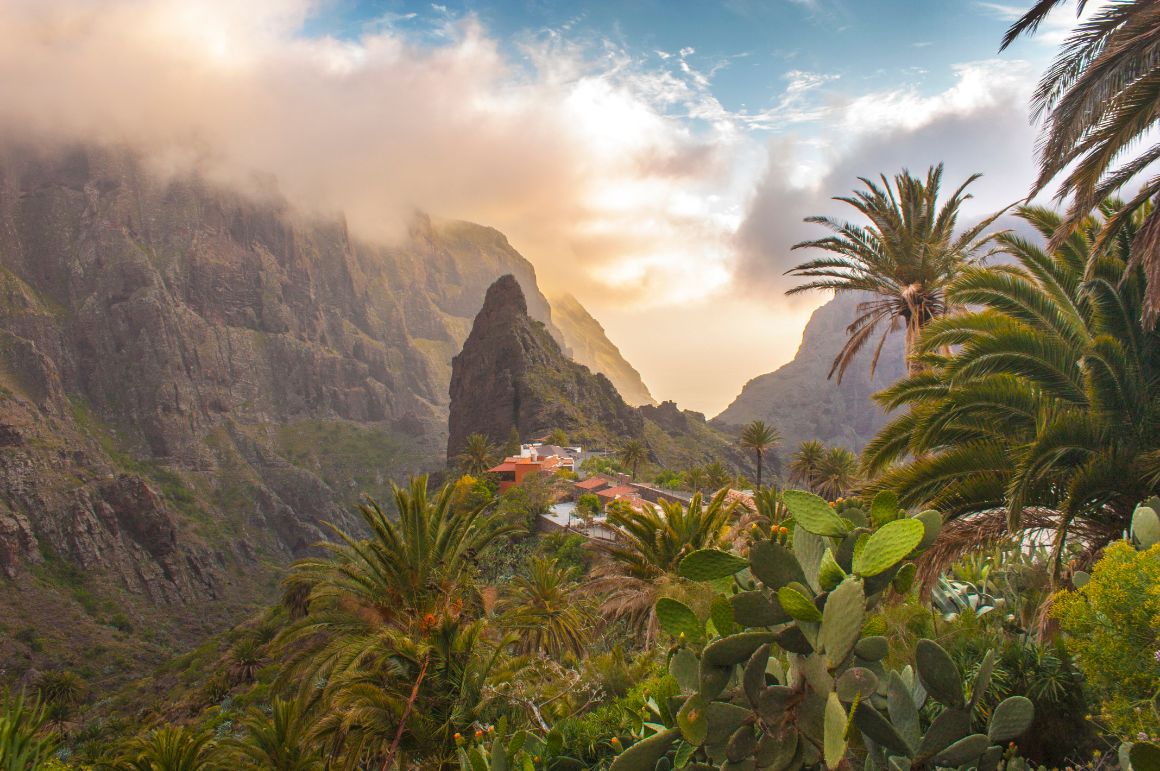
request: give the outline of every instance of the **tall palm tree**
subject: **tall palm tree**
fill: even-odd
[[[931,369],[898,383],[875,397],[887,408],[909,407],[884,427],[863,452],[868,472],[883,472],[876,486],[897,490],[904,505],[930,504],[952,518],[935,551],[952,560],[965,547],[1006,537],[1008,531],[1055,530],[1057,558],[1069,536],[1095,550],[1125,529],[1135,503],[1160,490],[1160,335],[1141,323],[1140,311],[1145,300],[1145,273],[1139,265],[1132,267],[1131,244],[1152,213],[1147,205],[1121,224],[1112,240],[1096,245],[1105,226],[1119,211],[1115,203],[1106,203],[1102,219],[1088,218],[1050,255],[1028,240],[1007,234],[1001,243],[1017,264],[965,271],[950,289],[953,299],[978,310],[940,320],[925,332],[918,350]],[[1043,208],[1023,208],[1018,214],[1050,240],[1063,218]]]
[[[465,473],[477,476],[495,466],[498,461],[498,449],[485,434],[473,433],[466,438],[463,449],[457,457],[458,466]]]
[[[1157,202],[1160,180],[1153,169],[1160,158],[1160,145],[1151,137],[1160,119],[1156,84],[1160,76],[1160,62],[1154,52],[1160,43],[1160,7],[1148,0],[1122,0],[1100,6],[1071,33],[1041,80],[1032,100],[1034,118],[1043,120],[1039,156],[1039,173],[1032,194],[1040,191],[1066,171],[1058,192],[1059,201],[1071,197],[1070,208],[1051,237],[1050,248],[1059,248],[1072,229],[1129,181],[1144,177],[1138,192],[1106,222],[1097,246],[1147,201]],[[1160,311],[1160,208],[1154,207],[1136,229],[1130,259],[1143,261],[1149,289],[1142,309],[1147,323],[1154,324]],[[1005,33],[1002,50],[1023,34],[1033,34],[1047,15],[1066,0],[1040,0]],[[1134,149],[1141,141],[1154,142],[1140,153]],[[1077,7],[1082,11],[1087,2],[1080,0]]]
[[[350,737],[348,760],[363,763],[368,752],[380,766],[399,752],[421,756],[448,748],[457,706],[446,695],[463,687],[460,677],[474,666],[473,657],[491,655],[472,626],[483,610],[475,585],[476,556],[490,543],[520,529],[484,504],[475,508],[452,506],[453,485],[445,485],[430,499],[426,477],[415,477],[408,489],[392,486],[397,519],[390,518],[373,499],[357,508],[370,538],[358,539],[334,527],[339,542],[321,544],[326,555],[298,561],[286,582],[310,587],[303,616],[289,626],[278,641],[288,655],[283,680],[299,682],[305,693],[322,682],[327,719],[318,728],[341,742]],[[366,727],[366,711],[373,708],[380,719]]]
[[[820,477],[820,472],[826,453],[826,446],[819,440],[805,440],[800,444],[798,449],[791,457],[789,469],[790,473],[790,483],[802,485],[816,492]]]
[[[516,651],[523,654],[542,653],[558,659],[567,653],[583,658],[596,619],[585,600],[577,595],[576,569],[561,567],[555,561],[542,557],[534,557],[530,562],[527,576],[517,576],[512,582],[510,594],[500,605],[502,626],[514,633]]]
[[[623,444],[618,454],[620,462],[631,470],[632,478],[636,479],[639,465],[648,460],[649,452],[647,447],[642,441],[633,439],[628,441]]]
[[[859,483],[859,462],[857,456],[845,447],[831,447],[826,450],[819,467],[816,485],[818,494],[831,500],[848,495]]]
[[[656,623],[653,607],[662,583],[674,581],[680,561],[693,550],[721,547],[727,536],[738,504],[727,501],[727,490],[722,490],[705,503],[700,493],[695,493],[688,505],[663,500],[656,506],[647,505],[635,510],[619,501],[609,506],[606,525],[616,533],[614,541],[597,546],[608,559],[594,567],[587,589],[605,595],[601,609],[606,616],[626,619],[644,631],[649,640],[656,634]]]
[[[908,371],[914,372],[918,364],[911,354],[918,335],[924,326],[947,311],[945,288],[963,266],[973,264],[987,257],[986,247],[995,234],[983,235],[999,214],[989,217],[956,236],[955,231],[961,206],[970,196],[965,189],[981,175],[972,175],[939,206],[939,196],[943,166],[931,167],[924,181],[905,170],[895,176],[893,184],[882,175],[880,184],[860,177],[865,189],[834,199],[850,205],[871,223],[867,226],[818,215],[805,220],[828,228],[834,235],[795,244],[794,249],[815,248],[831,253],[792,268],[786,273],[811,280],[787,291],[792,294],[818,289],[872,294],[872,298],[858,304],[858,315],[847,328],[848,339],[831,364],[830,376],[837,372],[839,383],[847,367],[877,331],[883,331],[870,363],[873,373],[887,335],[901,325],[905,333],[905,349]]]
[[[241,722],[242,736],[232,741],[230,745],[243,768],[253,767],[275,771],[322,771],[325,767],[323,759],[312,743],[309,733],[309,726],[302,700],[274,697],[271,702],[269,714],[254,707]]]
[[[745,449],[754,452],[756,459],[757,478],[756,482],[759,489],[762,485],[763,459],[766,453],[774,449],[781,442],[781,435],[774,426],[767,426],[762,420],[755,420],[744,428],[740,437],[740,446]]]

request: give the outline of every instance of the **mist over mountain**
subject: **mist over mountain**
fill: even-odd
[[[512,274],[547,338],[563,342],[532,266],[493,228],[414,215],[405,238],[387,246],[353,238],[340,217],[326,220],[301,214],[276,195],[241,195],[194,175],[159,178],[131,151],[82,146],[49,152],[13,145],[0,149],[0,572],[15,588],[0,594],[0,613],[49,636],[70,634],[80,642],[61,652],[80,658],[88,645],[114,645],[110,608],[121,608],[125,628],[151,627],[161,648],[188,642],[270,598],[279,568],[324,536],[323,522],[347,523],[350,505],[365,493],[382,497],[389,481],[444,466],[451,359],[460,350],[491,281]],[[588,351],[612,347],[573,333],[571,340]],[[32,655],[19,643],[6,649],[0,658]],[[138,656],[143,642],[119,640]]]

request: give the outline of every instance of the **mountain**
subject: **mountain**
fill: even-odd
[[[833,359],[845,342],[847,325],[856,317],[858,298],[841,294],[815,310],[804,329],[802,341],[793,360],[774,371],[750,380],[731,404],[712,421],[715,425],[736,427],[759,419],[778,427],[782,434],[782,456],[788,456],[804,440],[815,439],[859,451],[886,422],[887,416],[870,398],[873,393],[895,382],[905,374],[902,333],[890,333],[882,350],[875,375],[870,375],[870,360],[877,338],[861,352],[847,370],[841,383],[827,378]]]
[[[589,448],[613,450],[628,438],[644,440],[654,462],[674,470],[718,459],[741,470],[748,461],[729,438],[708,425],[703,414],[679,410],[673,402],[635,407],[628,405],[607,377],[569,359],[548,333],[544,325],[528,316],[527,304],[519,284],[510,276],[503,276],[490,287],[461,352],[453,359],[447,456],[453,459],[462,449],[469,434],[482,433],[498,444],[505,442],[513,426],[525,439],[561,428],[571,441]]]
[[[81,146],[48,152],[12,145],[0,147],[0,642],[0,671],[8,676],[53,661],[83,666],[92,650],[118,651],[111,669],[125,672],[227,625],[276,593],[279,568],[324,536],[324,522],[347,523],[349,507],[363,492],[382,497],[390,480],[443,466],[452,357],[464,343],[488,285],[501,275],[514,275],[547,340],[563,340],[530,265],[497,230],[467,223],[436,221],[418,213],[397,243],[379,246],[352,237],[341,218],[322,219],[297,212],[272,191],[242,195],[195,175],[158,176],[129,151]]]
[[[565,348],[570,349],[572,357],[575,361],[607,376],[627,403],[636,406],[657,404],[637,370],[624,358],[619,350],[607,337],[604,329],[571,294],[563,294],[551,297],[552,320],[561,332]]]

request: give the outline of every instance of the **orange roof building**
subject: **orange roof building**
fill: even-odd
[[[521,484],[528,475],[539,472],[553,472],[561,468],[560,459],[555,456],[551,456],[535,458],[519,456],[507,457],[501,464],[489,469],[487,473],[495,473],[499,478],[498,492],[502,493],[514,486]]]

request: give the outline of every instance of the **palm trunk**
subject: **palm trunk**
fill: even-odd
[[[907,375],[914,376],[926,369],[915,357],[915,349],[918,338],[922,330],[922,322],[917,308],[914,308],[906,323],[904,346],[904,353]]]
[[[757,480],[756,489],[759,490],[761,489],[762,476],[762,454],[759,450],[757,453],[756,451],[757,463]]]

